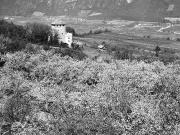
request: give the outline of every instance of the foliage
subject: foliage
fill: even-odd
[[[26,37],[26,31],[23,26],[16,25],[11,22],[10,23],[3,20],[0,20],[0,34],[4,35],[6,37],[20,39],[25,39]]]
[[[46,43],[47,45],[49,35],[51,34],[50,27],[48,25],[37,23],[27,23],[26,26],[26,31],[27,39],[33,43]]]
[[[40,50],[42,50],[42,47],[38,45],[34,44],[28,43],[25,48],[24,51],[27,53],[36,53],[34,54],[39,53]]]
[[[94,34],[99,34],[103,33],[112,32],[108,29],[97,29],[95,30],[90,30],[89,32],[80,34],[76,33],[75,36],[80,37],[82,37]]]
[[[160,56],[159,55],[160,50],[161,52],[161,48],[157,45],[154,50],[155,52],[156,57]]]
[[[75,30],[74,29],[74,28],[67,26],[66,28],[66,32],[71,33],[72,33],[73,36],[77,35],[76,34]]]
[[[131,51],[127,49],[116,49],[115,54],[115,58],[119,60],[132,59],[132,51]]]
[[[69,48],[63,48],[65,49],[62,48],[60,53],[61,53],[62,56],[68,56],[75,59],[80,60],[82,60],[86,58],[86,55],[80,50],[76,49],[76,50]]]
[[[4,121],[8,122],[10,117],[16,118],[10,125],[13,134],[63,134],[67,135],[72,134],[76,135],[83,134],[110,135],[116,134],[139,135],[149,135],[153,134],[166,135],[175,135],[180,133],[179,129],[180,123],[180,93],[179,89],[180,79],[180,65],[174,64],[164,65],[161,61],[156,61],[151,63],[147,63],[140,61],[117,60],[111,63],[98,63],[89,59],[81,61],[73,59],[69,57],[62,57],[60,53],[56,53],[52,50],[47,51],[41,50],[37,53],[29,53],[25,52],[7,53],[4,57],[7,61],[5,66],[0,69],[0,91],[4,91],[11,88],[14,92],[13,97],[19,94],[23,97],[17,101],[24,104],[15,103],[16,98],[11,98],[5,104],[6,108],[3,114],[5,117]],[[27,99],[26,103],[23,99]],[[14,108],[15,111],[10,111]]]
[[[4,35],[0,35],[0,53],[4,53],[7,49],[8,44],[10,44],[12,42],[11,39],[8,38],[3,36]]]
[[[2,35],[0,35],[0,53],[12,52],[22,50],[24,49],[26,45],[26,41],[25,41],[21,39],[18,39],[14,38],[16,39],[11,39]]]
[[[50,33],[49,38],[48,45],[57,46],[59,46],[59,41],[57,32],[54,36],[51,34]]]

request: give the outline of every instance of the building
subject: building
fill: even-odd
[[[71,38],[73,38],[72,33],[67,33],[66,31],[66,27],[65,23],[59,22],[58,23],[54,22],[55,23],[51,23],[51,26],[53,37],[56,33],[58,35],[58,39],[59,43],[64,43],[68,44],[69,48],[72,48],[72,45],[71,47],[73,39]]]
[[[86,44],[84,42],[76,40],[75,40],[72,42],[80,48],[83,48]]]

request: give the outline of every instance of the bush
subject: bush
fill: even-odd
[[[96,30],[92,33],[94,34],[98,34],[102,33],[111,32],[110,30],[106,29],[103,30],[99,29],[100,30]]]
[[[66,56],[70,56],[70,57],[78,60],[82,60],[86,58],[86,55],[80,50],[76,50],[69,48],[65,48],[67,49],[63,49],[62,48],[61,53],[63,57]]]
[[[59,40],[57,32],[54,36],[51,34],[50,34],[49,38],[48,45],[57,46],[59,46]]]
[[[180,38],[177,38],[176,41],[180,41]]]
[[[67,28],[66,26],[66,32],[71,33],[72,33],[73,36],[77,35],[76,34],[75,30],[74,29],[74,28],[68,26]]]
[[[44,45],[43,48],[45,51],[50,50],[50,46],[48,45]]]
[[[19,51],[25,49],[26,45],[27,42],[22,39],[16,39],[18,38],[11,39],[7,37],[4,37],[2,34],[0,37],[0,52],[3,53],[12,52]]]
[[[132,59],[132,51],[131,51],[127,49],[116,49],[115,54],[115,58],[119,60]]]
[[[5,35],[0,35],[0,53],[5,53],[7,50],[7,46],[12,43],[12,40],[9,38],[3,36]]]
[[[166,65],[174,62],[179,59],[179,57],[173,54],[169,53],[166,53],[159,56],[160,61],[161,61]]]
[[[108,32],[112,32],[110,30],[106,29],[102,30],[104,29],[99,29],[97,30],[93,30],[95,31],[90,30],[90,31],[86,33],[78,34],[76,32],[75,36],[80,37],[82,37],[93,34],[99,34]]]
[[[160,56],[159,55],[160,50],[161,52],[161,48],[157,45],[154,50],[155,52],[156,57]]]
[[[37,53],[42,49],[39,45],[29,43],[26,45],[25,52],[30,53],[36,54]]]
[[[13,41],[13,42],[8,45],[7,48],[7,52],[11,52],[20,51],[24,49],[25,49],[27,42],[21,39],[20,40],[16,39],[14,40]]]

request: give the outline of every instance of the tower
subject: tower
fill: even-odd
[[[61,22],[55,23],[57,22],[53,22],[52,24],[51,22],[51,26],[53,37],[56,33],[58,36],[58,40],[60,44],[62,42],[68,44],[69,48],[71,48],[72,40],[72,34],[71,33],[67,33],[66,31],[66,27],[65,23]]]

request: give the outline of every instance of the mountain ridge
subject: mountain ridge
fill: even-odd
[[[27,0],[29,1],[21,0],[1,0],[0,10],[0,14],[3,15],[20,15],[24,16],[31,15],[36,11],[42,12],[46,14],[51,16],[66,15],[76,16],[88,18],[96,18],[96,19],[100,17],[102,18],[113,19],[118,18],[134,20],[139,20],[158,21],[165,17],[180,17],[180,1],[178,0]],[[93,13],[100,13],[100,14],[93,16],[89,15]]]

